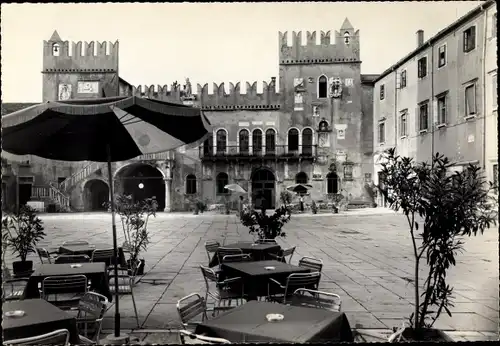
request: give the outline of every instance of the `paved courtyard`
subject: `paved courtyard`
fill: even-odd
[[[295,265],[301,256],[310,256],[323,259],[324,263],[320,289],[337,293],[343,298],[342,309],[347,315],[352,328],[367,329],[386,329],[401,325],[401,320],[412,312],[413,290],[413,262],[411,241],[405,217],[382,208],[350,211],[335,215],[293,215],[291,221],[285,225],[286,238],[278,240],[283,247],[298,246],[291,262]],[[176,329],[180,326],[175,307],[177,300],[191,292],[205,293],[204,281],[198,266],[207,264],[208,260],[203,243],[209,239],[225,240],[226,244],[236,241],[253,239],[247,228],[242,226],[235,215],[200,214],[200,215],[160,213],[148,223],[152,241],[144,257],[146,261],[146,273],[134,289],[142,328],[147,329]],[[457,266],[449,271],[449,284],[455,288],[455,306],[451,309],[453,316],[449,317],[444,313],[436,323],[436,327],[451,332],[456,340],[476,340],[490,338],[497,334],[499,325],[498,300],[498,228],[490,228],[484,235],[467,239],[464,253],[457,257]],[[78,239],[112,244],[110,214],[89,213],[79,214],[41,215],[48,235],[44,244],[56,246],[64,241]],[[123,329],[136,329],[131,297],[122,297],[120,302]],[[114,308],[109,310],[103,324],[104,330],[112,329]],[[123,243],[123,233],[118,219],[119,244]],[[11,262],[13,257],[9,256],[7,262]]]

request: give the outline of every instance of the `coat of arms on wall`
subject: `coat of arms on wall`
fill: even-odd
[[[325,132],[321,133],[318,133],[318,143],[320,148],[329,147],[330,145],[329,137],[329,133]]]
[[[342,93],[342,82],[340,78],[336,77],[331,77],[329,80],[330,92],[329,96],[333,98],[337,98],[341,97]]]
[[[347,125],[345,124],[335,124],[335,128],[337,132],[337,139],[342,140],[346,139],[345,138],[345,135],[347,127]]]
[[[304,83],[304,79],[302,78],[294,78],[294,88],[295,92],[303,91],[305,90]]]
[[[319,108],[319,106],[313,106],[313,117],[319,117],[320,113]]]
[[[299,111],[299,110],[303,110],[303,97],[302,93],[296,93],[294,99],[294,110]]]
[[[72,84],[62,83],[60,85],[59,83],[58,96],[58,100],[68,100],[71,98],[72,88]]]

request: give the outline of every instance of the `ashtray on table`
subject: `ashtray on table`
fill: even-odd
[[[285,317],[281,314],[271,313],[266,315],[266,319],[270,322],[274,322],[283,320],[284,318]]]
[[[4,316],[9,317],[21,317],[25,315],[25,312],[21,310],[15,310],[13,311],[8,311],[4,313]]]
[[[273,266],[267,266],[263,268],[266,270],[275,270],[275,267]]]
[[[71,266],[70,264],[71,268],[79,268],[83,265],[79,264],[71,264]]]

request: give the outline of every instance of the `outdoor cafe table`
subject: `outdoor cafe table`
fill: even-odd
[[[253,343],[257,342],[298,343],[316,342],[320,343],[348,341],[352,343],[353,339],[349,323],[345,314],[324,309],[293,306],[267,302],[251,301],[221,314],[196,326],[195,333],[213,337],[217,337],[226,339],[233,343]],[[284,316],[283,320],[270,322],[265,317],[269,314],[280,314]]]
[[[87,245],[83,244],[73,245],[67,244],[69,245],[63,245],[59,247],[59,254],[78,255],[88,255],[91,259],[93,251],[97,249],[100,250],[108,249],[112,249],[113,247],[112,245],[101,243],[96,244],[89,244]],[[122,246],[118,250],[119,261],[121,266],[126,266],[126,262]],[[110,261],[106,261],[108,266]]]
[[[39,287],[44,279],[49,276],[74,275],[85,275],[90,282],[90,289],[107,297],[110,302],[112,301],[112,295],[109,288],[109,281],[105,263],[101,262],[95,263],[81,263],[81,267],[76,268],[72,268],[70,264],[40,264],[29,278],[24,293],[24,298],[27,299],[40,298]]]
[[[80,344],[79,339],[76,321],[75,317],[42,299],[27,299],[29,300],[12,301],[4,303],[2,308],[3,312],[3,320],[2,324],[4,341],[29,337],[45,334],[60,329],[67,329],[71,335],[69,340],[71,344]],[[25,312],[25,315],[20,317],[6,317],[4,314],[9,311],[14,311],[21,310]]]
[[[268,254],[278,254],[282,251],[280,245],[276,244],[257,244],[250,242],[239,242],[236,243],[224,245],[221,247],[228,248],[237,248],[242,250],[244,254],[251,254],[253,260],[258,261],[269,259],[271,259]],[[214,254],[214,255],[209,264],[210,268],[219,265],[219,259],[217,251]]]
[[[310,268],[301,267],[282,262],[275,260],[267,260],[265,261],[241,262],[223,263],[221,267],[222,275],[221,279],[237,277],[241,277],[244,287],[244,293],[248,300],[255,300],[257,296],[267,296],[269,279],[272,278],[284,284],[289,275],[295,273],[306,273],[310,272]],[[266,267],[274,267],[273,271],[266,269]]]

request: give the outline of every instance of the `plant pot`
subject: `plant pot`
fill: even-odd
[[[376,208],[377,207],[377,203],[371,203],[371,207],[374,208]]]
[[[423,341],[438,342],[442,341],[447,342],[453,342],[454,340],[445,333],[438,329],[426,328],[422,329],[422,334],[419,338],[415,334],[415,330],[412,328],[405,328],[402,335],[406,340],[411,341]]]
[[[333,213],[338,213],[339,211],[339,209],[335,207],[333,209]]]
[[[33,272],[33,261],[16,261],[12,263],[14,276],[25,276],[31,272]]]
[[[136,275],[144,275],[145,261],[144,259],[139,259],[140,263],[137,269]],[[127,260],[128,274],[131,275],[132,275],[132,271],[131,264],[130,260]]]
[[[196,215],[200,214],[199,213],[198,210],[195,210],[193,214]]]

